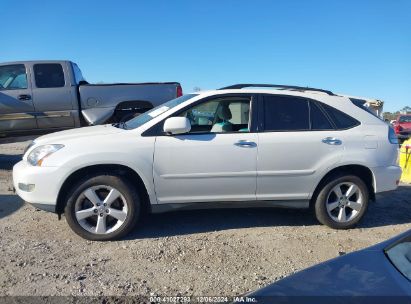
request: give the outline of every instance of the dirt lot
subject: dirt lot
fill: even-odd
[[[274,209],[225,210],[191,211],[148,216],[144,225],[123,241],[101,243],[85,241],[70,231],[64,219],[58,221],[56,215],[36,210],[23,202],[11,192],[11,166],[21,158],[21,154],[30,138],[19,138],[17,143],[0,138],[0,295],[198,295],[235,295],[260,287],[313,264],[377,243],[411,228],[411,186],[402,185],[395,193],[379,195],[377,202],[372,204],[361,225],[356,229],[345,231],[336,231],[320,225],[314,220],[308,211],[297,211]]]

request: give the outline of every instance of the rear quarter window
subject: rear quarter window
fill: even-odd
[[[334,123],[336,125],[337,129],[347,129],[355,127],[361,124],[360,123],[360,122],[347,114],[330,106],[325,104],[321,104],[321,106]]]

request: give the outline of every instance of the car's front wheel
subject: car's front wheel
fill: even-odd
[[[325,182],[317,197],[316,198],[314,207],[316,217],[320,223],[335,229],[346,229],[353,228],[361,219],[364,215],[367,209],[369,200],[369,192],[367,187],[361,178],[351,175],[345,175],[332,178]]]
[[[65,210],[65,214],[68,224],[75,233],[86,239],[99,241],[114,240],[122,237],[129,233],[135,226],[138,220],[140,212],[140,198],[137,191],[121,176],[104,174],[91,176],[86,177],[77,183],[68,194],[68,200]]]

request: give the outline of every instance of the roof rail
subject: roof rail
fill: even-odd
[[[266,84],[234,84],[236,85],[232,85],[218,89],[218,90],[233,89],[240,89],[248,87],[266,87],[270,88],[287,89],[299,91],[316,91],[325,93],[332,96],[336,95],[332,92],[328,90],[319,89],[307,87],[294,86],[286,85]]]

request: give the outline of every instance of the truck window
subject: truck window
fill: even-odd
[[[76,84],[79,85],[81,81],[82,82],[86,82],[85,78],[84,78],[80,69],[77,64],[73,63],[72,64],[73,70]]]
[[[37,88],[49,88],[64,87],[65,83],[63,70],[61,64],[34,64],[35,83]]]
[[[16,64],[14,65],[8,65],[0,66],[0,90],[23,89],[27,89],[27,83],[26,70],[24,64]]]

